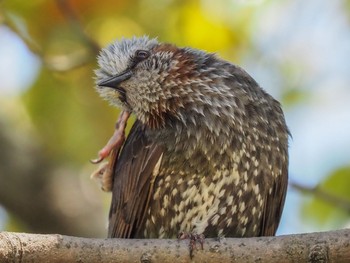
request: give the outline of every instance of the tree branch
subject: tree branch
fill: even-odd
[[[82,40],[92,51],[93,54],[97,54],[100,50],[101,48],[96,41],[86,34],[84,28],[78,18],[76,14],[67,0],[56,0],[56,3],[60,11],[66,19],[70,24],[72,28],[75,32]]]
[[[0,237],[0,262],[110,262],[190,262],[188,240],[150,239],[91,239],[58,235],[49,235],[1,232]],[[206,239],[203,251],[199,247],[194,253],[193,262],[260,262],[278,263],[285,262],[334,262],[341,263],[350,262],[350,229],[334,231],[315,233],[290,235],[275,237],[264,237],[248,238]]]
[[[312,194],[316,197],[321,199],[322,200],[340,208],[348,212],[350,212],[350,200],[341,197],[326,191],[322,189],[318,186],[312,187],[301,185],[295,182],[289,182],[289,185],[293,188],[303,193]]]
[[[77,15],[69,4],[68,0],[56,0],[57,7],[71,28],[86,48],[75,50],[65,54],[55,55],[46,54],[42,47],[28,33],[25,26],[20,26],[18,22],[5,10],[1,10],[0,18],[4,17],[2,23],[19,36],[30,50],[39,57],[46,67],[53,71],[64,72],[83,66],[91,62],[95,61],[96,56],[101,48],[95,40],[86,33],[83,26],[79,20]]]

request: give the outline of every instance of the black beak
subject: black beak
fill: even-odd
[[[101,81],[96,85],[101,86],[113,88],[119,90],[118,85],[122,82],[128,79],[132,76],[132,72],[129,70],[128,70],[118,75],[114,76],[111,77],[106,80]]]

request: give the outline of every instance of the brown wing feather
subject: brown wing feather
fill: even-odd
[[[154,171],[162,156],[162,148],[149,140],[145,134],[143,125],[137,120],[131,130],[116,163],[112,193],[112,200],[109,217],[108,237],[128,238],[132,237],[136,234],[148,207],[149,196],[152,189],[152,184],[156,175]]]
[[[266,201],[264,205],[264,210],[262,218],[262,224],[261,229],[260,236],[274,236],[276,233],[281,217],[287,190],[288,180],[288,172],[287,165],[283,168],[282,173],[279,177],[277,177],[273,185],[271,194],[268,194]]]

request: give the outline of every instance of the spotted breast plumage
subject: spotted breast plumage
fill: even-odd
[[[99,174],[110,179],[104,188],[112,190],[112,201],[110,209],[108,236],[127,238],[175,238],[181,232],[202,234],[206,237],[242,237],[275,235],[284,205],[288,174],[288,130],[280,104],[268,94],[241,68],[206,52],[190,48],[181,48],[145,37],[118,40],[102,50],[98,58],[99,68],[96,72],[97,80],[97,90],[103,98],[122,109],[122,119],[118,134],[123,133],[129,114],[135,115],[136,120],[125,142],[122,135],[116,135],[118,143],[113,139],[100,153],[99,162],[114,151],[113,159],[109,164],[110,168],[101,170]]]

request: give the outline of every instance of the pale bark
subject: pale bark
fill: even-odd
[[[271,263],[296,262],[330,262],[343,263],[350,262],[350,229],[316,233],[291,235],[275,237],[239,238],[229,238],[217,240],[213,239],[205,239],[203,251],[197,244],[192,261],[189,256],[188,240],[148,239],[93,239],[56,235],[29,234],[4,232],[0,233],[0,262],[110,262],[227,262],[267,262]]]

